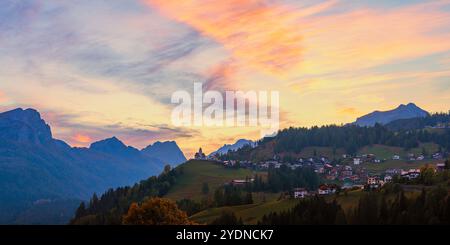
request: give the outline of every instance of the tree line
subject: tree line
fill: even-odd
[[[99,197],[95,193],[88,203],[82,202],[76,211],[75,216],[71,221],[70,224],[90,224],[92,225],[107,224],[115,225],[122,224],[123,215],[127,213],[132,203],[140,203],[147,199],[154,197],[163,197],[175,183],[177,179],[177,177],[183,173],[183,167],[172,169],[167,165],[164,170],[163,173],[158,176],[153,176],[130,187],[121,187],[114,189],[110,189]]]
[[[389,187],[398,191],[394,193],[386,190],[378,192],[367,192],[360,198],[357,205],[349,210],[344,210],[340,204],[335,199],[329,203],[322,197],[317,196],[300,201],[295,207],[290,210],[282,212],[273,212],[267,215],[264,215],[259,224],[264,225],[339,225],[347,224],[354,225],[398,225],[402,224],[406,225],[433,224],[450,224],[450,195],[446,187],[438,186],[428,189],[424,188],[418,196],[406,195],[402,188],[398,188],[398,183],[396,188]]]
[[[445,132],[431,132],[426,129],[413,130],[391,131],[377,123],[374,127],[344,126],[329,126],[306,128],[290,128],[281,130],[274,139],[264,139],[263,144],[273,140],[275,142],[274,153],[280,153],[287,152],[300,153],[303,148],[311,146],[322,147],[344,148],[347,153],[352,155],[356,154],[359,149],[365,146],[377,144],[400,147],[407,149],[418,147],[420,143],[434,142],[446,150],[450,150],[450,130],[445,130]]]
[[[377,124],[372,127],[362,127],[355,125],[331,125],[307,128],[303,127],[298,128],[292,127],[286,129],[280,130],[275,137],[261,139],[256,148],[246,146],[236,151],[231,151],[224,155],[220,156],[220,160],[262,160],[260,155],[271,151],[273,154],[292,153],[299,153],[307,147],[331,147],[335,151],[338,149],[344,149],[347,154],[354,155],[363,147],[378,144],[405,148],[407,150],[417,147],[422,143],[435,143],[439,145],[441,150],[446,152],[450,151],[450,130],[446,129],[439,131],[429,129],[421,127],[420,128],[412,127],[405,129],[398,127]],[[423,124],[427,124],[435,125],[442,122],[449,123],[450,119],[450,114],[440,113],[442,114],[433,114],[432,116],[420,119],[415,119]],[[271,158],[273,155],[268,154],[265,158]],[[389,129],[394,127],[396,130]]]
[[[312,167],[299,167],[294,170],[283,164],[280,168],[274,168],[272,167],[268,169],[266,181],[261,177],[263,176],[256,175],[252,184],[251,187],[254,192],[263,192],[268,191],[276,193],[282,191],[290,191],[294,188],[305,188],[309,190],[313,190],[317,189],[320,183],[320,179],[318,175]]]

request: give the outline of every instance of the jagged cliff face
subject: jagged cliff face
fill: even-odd
[[[52,135],[50,127],[41,117],[37,111],[32,109],[28,109],[24,110],[19,108],[8,112],[0,113],[0,138],[19,142],[35,144],[49,144],[52,140]]]
[[[73,148],[64,142],[53,138],[50,127],[36,110],[30,109],[16,109],[11,111],[0,113],[0,224],[14,222],[15,217],[38,200],[77,199],[88,199],[94,192],[101,193],[110,188],[131,185],[151,176],[160,174],[164,167],[165,163],[159,159],[149,156],[134,148],[126,145],[115,137],[94,143],[90,148]]]
[[[173,141],[159,142],[160,141],[156,142],[152,145],[150,145],[142,150],[142,153],[150,157],[152,157],[156,158],[160,160],[166,164],[173,166],[186,162],[186,158],[176,142]]]

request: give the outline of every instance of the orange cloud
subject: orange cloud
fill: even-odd
[[[339,111],[339,114],[345,115],[349,115],[351,116],[359,114],[359,112],[356,108],[348,107],[350,108],[345,108]]]
[[[236,89],[236,83],[235,79],[237,75],[237,68],[235,64],[231,61],[226,61],[212,66],[207,69],[204,75],[207,79],[204,85],[204,90],[231,90]]]
[[[76,134],[73,138],[73,139],[75,142],[83,144],[83,145],[88,143],[92,142],[92,140],[89,136],[80,134]]]
[[[249,65],[261,71],[279,74],[295,67],[301,62],[303,50],[302,43],[301,27],[295,21],[298,17],[314,14],[331,6],[331,2],[307,8],[297,12],[285,6],[260,0],[239,0],[215,1],[187,0],[183,1],[175,0],[147,0],[146,2],[171,18],[191,26],[204,35],[211,38],[225,47],[240,64]]]
[[[440,52],[444,52],[450,49],[450,34],[448,30],[450,23],[450,14],[442,8],[449,5],[450,1],[436,1],[389,9],[371,9],[363,8],[342,13],[327,15],[315,18],[305,18],[301,20],[305,37],[304,44],[307,50],[304,54],[305,60],[302,64],[302,73],[321,75],[332,72],[348,72],[352,73],[358,70],[385,64],[418,58]]]
[[[0,92],[0,103],[6,102],[7,99],[5,95],[1,90]]]

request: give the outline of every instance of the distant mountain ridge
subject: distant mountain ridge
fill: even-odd
[[[114,137],[92,143],[89,148],[89,149],[117,156],[125,157],[129,157],[139,153],[139,149],[138,151],[135,147],[127,146],[117,138],[114,135]]]
[[[142,149],[142,153],[150,157],[156,158],[167,164],[174,166],[178,165],[187,161],[187,160],[184,154],[176,143],[175,141],[170,141],[162,142],[158,141],[151,145],[147,146],[146,148]]]
[[[11,111],[0,113],[0,224],[14,223],[16,218],[24,211],[32,207],[35,202],[41,200],[88,199],[94,192],[101,193],[110,188],[134,184],[139,181],[161,173],[167,161],[164,154],[175,155],[181,152],[175,142],[172,143],[172,149],[178,148],[179,152],[173,152],[168,151],[159,156],[151,155],[125,144],[115,137],[93,143],[89,148],[73,148],[64,142],[53,138],[50,126],[42,119],[38,111],[31,109],[24,110],[19,108]],[[173,166],[179,163],[174,161]]]
[[[387,111],[375,111],[373,112],[358,118],[353,124],[360,126],[373,126],[377,123],[384,125],[393,121],[404,119],[426,117],[430,115],[428,112],[420,108],[413,103],[410,103],[406,105],[402,104],[395,109]]]
[[[257,144],[251,140],[241,139],[240,139],[233,144],[226,144],[221,147],[217,150],[211,153],[210,156],[212,156],[216,154],[222,155],[228,153],[228,151],[235,151],[245,146],[245,145],[249,145],[253,147]]]
[[[39,144],[44,144],[48,143],[52,141],[52,135],[49,124],[48,126],[37,111],[33,109],[28,109],[24,110],[20,108],[14,110],[6,112],[0,114],[0,138],[11,140],[18,142],[32,143]]]

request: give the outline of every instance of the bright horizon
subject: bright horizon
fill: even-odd
[[[8,0],[0,2],[0,110],[4,111],[19,107],[37,109],[51,126],[54,137],[65,141],[73,146],[86,146],[95,141],[116,136],[128,145],[141,148],[158,141],[175,140],[188,158],[201,146],[208,153],[225,144],[230,144],[241,138],[256,140],[260,138],[258,128],[246,127],[214,128],[192,127],[174,127],[170,121],[171,110],[176,106],[170,103],[171,94],[178,90],[192,91],[193,82],[203,82],[206,90],[280,90],[280,128],[348,123],[363,115],[376,110],[386,111],[411,102],[430,112],[447,112],[450,108],[450,1],[312,1],[277,0],[273,1],[251,0],[211,1],[190,0],[80,1],[75,2],[47,1],[15,1]]]

